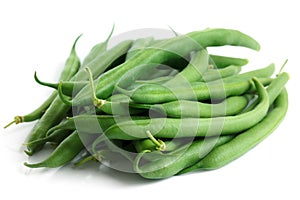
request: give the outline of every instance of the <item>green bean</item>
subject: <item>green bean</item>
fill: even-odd
[[[15,116],[13,121],[6,125],[4,128],[6,128],[13,124],[13,123],[18,124],[24,122],[31,122],[41,118],[52,102],[57,96],[57,92],[53,92],[40,106],[30,113],[27,114],[22,116]],[[76,44],[81,36],[82,35],[78,36],[74,42],[72,47],[71,52],[66,62],[67,63],[64,68],[60,75],[59,80],[67,80],[72,76],[78,71],[79,67],[78,62],[80,61],[76,58],[77,56],[75,50]]]
[[[164,84],[164,85],[169,86],[167,85],[183,84],[181,83],[186,82],[188,83],[196,81],[201,80],[203,74],[207,71],[208,67],[208,60],[209,58],[208,53],[206,50],[202,50],[194,53],[192,53],[190,63],[179,73],[172,79]]]
[[[146,164],[140,167],[139,166],[140,159],[142,158],[143,154],[138,155],[134,163],[134,166],[137,173],[143,177],[149,179],[161,179],[170,177],[176,174],[183,169],[192,165],[196,162],[201,158],[205,157],[211,150],[214,146],[219,146],[231,140],[234,136],[223,136],[219,138],[212,137],[210,138],[202,139],[194,141],[188,148],[183,151],[171,156],[168,156],[162,159],[156,160],[152,162]]]
[[[95,79],[100,76],[103,72],[111,68],[116,67],[116,65],[114,65],[114,61],[126,54],[128,50],[131,46],[132,44],[132,40],[126,40],[119,43],[110,49],[107,50],[101,54],[96,57],[96,58],[86,65],[88,67],[91,69],[93,75],[93,79]],[[86,70],[80,70],[78,74],[71,80],[74,81],[83,81],[88,80],[88,77],[85,71]]]
[[[285,72],[283,72],[277,75],[277,76],[270,84],[267,88],[266,90],[267,90],[269,97],[269,105],[273,104],[274,101],[284,87],[284,85],[288,82],[289,78],[289,74]],[[251,105],[246,108],[243,112],[247,112],[252,109],[258,104],[258,100],[255,100]]]
[[[129,107],[130,99],[128,96],[121,94],[115,94],[106,100],[104,104],[101,106],[100,111],[101,111],[107,114],[116,115],[125,115],[138,114],[143,112],[145,111],[141,109],[133,108]]]
[[[43,104],[42,104],[37,108],[33,111],[32,112],[22,116],[15,116],[13,121],[6,125],[4,128],[6,128],[15,123],[16,124],[22,123],[25,122],[31,122],[36,120],[42,117],[42,116],[48,108],[49,106],[52,102],[57,96],[57,92],[55,91],[48,97],[49,98],[45,100]]]
[[[225,68],[219,69],[210,69],[205,72],[202,76],[199,81],[210,82],[210,81],[214,81],[219,79],[226,78],[239,74],[241,70],[241,68],[240,66],[236,66],[232,65]]]
[[[105,41],[97,44],[93,46],[93,47],[83,61],[81,67],[86,65],[92,63],[92,65],[95,65],[102,60],[102,55],[106,50],[108,42],[112,35],[114,29],[114,25],[109,35]],[[71,96],[73,92],[75,85],[74,87],[75,82],[74,81],[70,81],[70,82],[67,81],[63,83],[67,86],[64,88],[64,93],[65,93]],[[35,81],[40,84],[46,86],[56,89],[58,88],[58,83],[49,83],[41,81],[37,76],[36,72],[35,71],[34,77]],[[75,83],[80,85],[75,87],[79,88],[82,88],[84,85],[84,81],[79,81],[79,83],[77,82]],[[79,72],[77,79],[81,79],[81,76],[86,76],[86,74],[82,72]],[[98,75],[103,72],[102,71],[102,70],[99,72],[94,72]],[[97,57],[101,57],[100,59]]]
[[[247,106],[249,102],[252,98],[252,95],[246,95],[242,96],[233,96],[226,99],[220,103],[217,104],[205,103],[194,101],[183,100],[173,101],[167,103],[159,104],[143,104],[129,103],[130,107],[137,108],[154,110],[155,111],[165,115],[168,117],[179,118],[188,118],[186,117],[195,118],[206,118],[213,117],[226,116],[235,115],[241,112]]]
[[[220,44],[225,45],[242,46],[247,47],[254,50],[260,50],[260,45],[254,40],[250,37],[246,35],[243,35],[241,32],[237,31],[229,31],[226,29],[204,29],[206,30],[192,32],[187,34],[187,36],[198,42],[204,48],[210,46],[220,46]],[[235,41],[230,41],[230,40],[234,40]],[[212,44],[212,40],[214,40],[213,42]]]
[[[98,43],[96,45],[95,44],[87,55],[82,62],[82,63],[81,67],[84,68],[90,65],[90,63],[94,63],[98,56],[101,56],[107,49],[107,45],[113,33],[114,29],[114,24],[113,26],[110,33],[104,42]],[[98,60],[97,62],[99,62]]]
[[[137,52],[138,52],[146,48],[151,45],[154,39],[153,37],[144,37],[146,38],[141,38],[137,39],[134,41],[132,46],[129,50],[126,56],[126,60],[128,60],[133,57],[133,56],[137,54]]]
[[[81,88],[82,88],[90,82],[87,81],[63,81],[63,85],[62,92],[66,95],[71,96],[76,93],[79,91],[75,91],[75,89],[77,90]],[[50,83],[42,81],[38,78],[37,74],[35,71],[34,77],[35,81],[39,84],[45,86],[55,89],[58,89],[59,83]]]
[[[115,67],[114,62],[115,61],[120,57],[125,54],[133,42],[129,40],[120,43],[114,47],[99,55],[91,61],[88,65],[89,69],[91,70],[93,75],[93,79],[98,77],[99,75],[112,66]],[[88,78],[86,73],[84,70],[80,70],[71,81],[61,81],[62,85],[62,92],[66,95],[70,96],[74,95],[84,87],[89,84],[88,83],[87,78]],[[36,74],[36,72],[34,77],[36,81],[37,82],[42,85],[56,89],[58,89],[59,83],[49,83],[39,80]]]
[[[243,66],[249,63],[248,59],[236,58],[223,56],[215,55],[210,55],[210,63],[214,66],[219,69],[224,68],[225,68],[231,65],[238,66]]]
[[[172,76],[168,75],[170,76],[163,76],[149,80],[137,80],[136,83],[139,84],[162,84],[172,79],[174,77]],[[134,88],[133,86],[132,88]]]
[[[179,174],[187,173],[191,171],[198,170],[210,170],[217,169],[226,165],[232,161],[238,158],[246,153],[261,142],[273,132],[285,117],[288,107],[288,95],[286,89],[283,89],[279,96],[277,98],[274,103],[274,108],[270,110],[269,114],[259,123],[244,132],[241,133],[237,136],[231,141],[227,143],[216,148],[211,152],[203,159],[194,165],[179,172]]]
[[[77,130],[80,134],[81,132],[88,133],[100,133],[104,131],[116,123],[119,122],[125,121],[129,119],[145,119],[148,117],[138,116],[133,116],[129,117],[125,116],[100,115],[95,115],[81,114],[83,115],[79,115],[72,117],[67,118],[66,120],[48,130],[46,136],[48,136],[52,135],[54,131],[61,130]]]
[[[34,141],[40,138],[44,138],[48,130],[53,126],[57,124],[63,119],[65,115],[69,110],[70,106],[63,103],[58,96],[53,102],[41,119],[39,123],[36,124],[28,138],[26,142],[30,144],[27,146],[28,151],[24,151],[29,155],[31,155],[35,152],[42,148],[42,144],[40,145],[34,145],[29,142]],[[133,41],[129,41],[124,41],[120,43],[115,47],[111,49],[110,54],[105,54],[110,51],[108,51],[100,56],[96,57],[91,63],[89,63],[94,76],[101,73],[106,70],[109,65],[117,58],[121,55],[126,53]],[[79,70],[77,74],[70,79],[72,81],[82,80],[86,80],[88,77],[87,73],[83,70]],[[80,66],[79,58],[76,57],[78,61],[76,64]],[[79,88],[76,88],[75,91],[79,90]],[[68,65],[72,64],[70,61]]]
[[[78,134],[75,130],[70,136],[69,136],[61,143],[59,145],[52,153],[47,159],[38,163],[30,164],[25,162],[24,165],[31,168],[38,168],[43,167],[54,168],[62,166],[74,159],[77,154],[84,149],[84,147]]]
[[[55,131],[49,135],[48,135],[43,138],[38,139],[34,141],[32,141],[28,144],[25,145],[42,145],[48,142],[51,142],[53,144],[59,144],[73,132],[73,130],[60,129]]]
[[[179,85],[171,87],[167,87],[162,85],[156,84],[144,84],[137,88],[130,91],[122,89],[118,86],[115,88],[121,93],[129,96],[134,102],[148,104],[157,104],[164,103],[172,101],[181,100],[212,100],[223,99],[230,96],[237,96],[242,94],[251,89],[253,85],[252,82],[246,79],[241,79],[237,81],[227,81],[229,82],[218,81],[214,84],[213,82],[208,83],[200,82],[194,82],[189,85]],[[262,79],[262,81],[266,81],[264,85],[269,83],[271,81],[267,79]]]
[[[141,74],[140,78],[139,76],[139,80],[146,80],[151,81],[157,78],[159,78],[165,76],[173,76],[177,74],[178,72],[179,71],[173,68],[170,68],[170,66],[168,66],[161,64],[156,64],[158,65],[156,69],[155,67],[155,70],[150,71],[143,74]]]
[[[266,116],[268,110],[269,104],[268,94],[262,84],[255,78],[252,78],[257,89],[260,102],[252,111],[234,116],[230,116],[211,118],[185,118],[181,119],[171,118],[161,118],[145,119],[120,122],[112,126],[105,131],[105,136],[111,139],[135,140],[147,137],[144,132],[149,131],[157,138],[173,138],[203,136],[209,136],[233,134],[240,132],[249,128],[256,124]]]
[[[184,57],[192,51],[196,51],[209,46],[222,46],[227,45],[240,46],[244,46],[255,50],[259,50],[260,46],[254,39],[236,30],[218,29],[210,29],[202,31],[195,32],[169,39],[157,44],[150,48],[146,48],[131,59],[102,75],[95,81],[96,91],[96,96],[100,99],[105,99],[112,95],[115,85],[121,76],[131,69],[142,64],[153,63],[165,63],[169,60],[175,60],[172,58]],[[93,99],[90,98],[90,87],[86,85],[71,101],[64,99],[64,102],[69,105],[79,106],[80,105],[88,105],[93,103]],[[63,98],[62,94],[60,98]]]
[[[230,81],[230,79],[246,79],[254,77],[261,78],[269,77],[272,76],[275,70],[275,65],[272,63],[266,67],[255,70],[254,70],[240,74],[239,74],[234,77],[228,77],[223,79],[226,83],[226,81]]]
[[[136,67],[132,69],[123,74],[121,78],[118,80],[117,84],[121,86],[122,87],[126,88],[132,85],[130,84],[133,83],[137,80],[141,78],[142,75],[148,74],[155,73],[160,70],[157,68],[161,66],[162,65],[155,63],[149,63],[147,64],[142,64],[138,66],[134,66]]]
[[[51,102],[51,103],[47,110],[42,116],[38,122],[35,125],[29,134],[27,138],[27,142],[25,143],[28,143],[27,148],[28,149],[24,151],[29,155],[31,155],[42,148],[43,145],[39,144],[30,144],[31,142],[39,139],[44,137],[49,128],[54,125],[59,123],[67,112],[68,110],[68,106],[62,103],[62,102],[58,96]],[[63,80],[67,80],[71,79],[73,75],[77,72],[80,66],[80,60],[75,50],[76,43],[77,39],[72,47],[71,53],[70,54],[65,64],[65,66],[61,74],[60,79]]]

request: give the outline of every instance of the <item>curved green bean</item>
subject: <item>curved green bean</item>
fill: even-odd
[[[157,118],[142,120],[136,120],[121,122],[112,126],[105,131],[105,136],[111,139],[136,140],[146,137],[145,132],[150,131],[157,138],[172,138],[204,136],[209,136],[233,134],[238,133],[251,127],[261,121],[267,113],[269,106],[268,94],[262,84],[255,78],[253,78],[256,87],[260,102],[254,109],[246,113],[233,116],[229,116],[212,118],[185,118],[181,119],[171,118]]]
[[[272,133],[285,117],[288,107],[288,95],[286,89],[283,89],[281,93],[277,98],[274,103],[274,107],[269,113],[262,121],[251,128],[242,133],[237,136],[231,141],[227,143],[216,148],[211,152],[204,158],[194,165],[183,170],[179,174],[187,173],[191,171],[198,170],[208,170],[217,169],[226,165],[232,161],[243,155],[261,142]]]
[[[58,95],[56,91],[49,96],[47,100],[46,100],[37,108],[33,111],[25,115],[21,116],[15,116],[13,121],[6,125],[4,128],[6,128],[13,124],[13,123],[18,124],[24,122],[29,122],[34,121],[41,118],[46,111],[50,105]],[[79,35],[75,40],[72,46],[70,54],[66,61],[65,67],[63,69],[60,75],[59,80],[67,80],[71,77],[78,72],[80,65],[80,61],[76,53],[76,45],[81,35]]]
[[[200,80],[205,72],[206,72],[208,68],[208,64],[209,56],[207,51],[205,50],[200,50],[202,51],[194,52],[191,55],[191,59],[189,63],[182,71],[175,75],[175,76],[176,77],[163,84],[167,86],[170,85],[182,84],[182,82],[188,82],[188,83]]]
[[[241,96],[235,96],[229,97],[220,103],[216,104],[198,102],[196,101],[191,101],[185,100],[173,101],[161,104],[142,104],[130,103],[130,107],[144,109],[148,109],[153,110],[169,117],[178,118],[206,118],[213,117],[226,116],[235,115],[241,112],[247,106],[249,102],[252,98],[252,95],[245,95]]]
[[[147,84],[141,85],[137,88],[130,91],[121,88],[117,86],[115,87],[119,92],[129,96],[134,102],[148,104],[158,104],[163,103],[180,100],[196,100],[200,101],[204,100],[208,100],[215,101],[213,100],[223,99],[230,96],[236,96],[241,95],[253,88],[253,82],[246,79],[236,79],[238,80],[228,81],[229,82],[218,81],[215,83],[211,82],[207,83],[201,82],[194,82],[189,85],[184,85],[186,84],[171,87],[167,87],[162,85],[156,84]],[[270,83],[270,79],[262,79],[264,85]]]
[[[38,163],[30,164],[26,162],[25,161],[24,165],[31,168],[38,168],[43,167],[54,168],[62,166],[70,161],[75,158],[75,157],[78,153],[84,149],[84,145],[83,145],[79,136],[77,132],[75,131],[69,136],[61,143],[59,145],[51,154],[47,159]]]
[[[173,155],[169,155],[157,160],[147,163],[140,167],[139,164],[141,158],[142,158],[143,154],[138,155],[134,163],[135,171],[140,175],[145,178],[150,179],[161,179],[170,177],[176,174],[183,169],[187,167],[192,165],[200,159],[206,156],[210,152],[213,147],[219,146],[231,140],[235,136],[221,136],[220,138],[210,137],[211,138],[202,139],[194,141],[185,149],[181,152],[178,152]]]
[[[44,144],[29,144],[33,141],[43,138],[50,127],[59,123],[64,117],[68,110],[68,106],[62,103],[62,102],[58,96],[56,96],[47,109],[41,117],[40,119],[35,125],[29,134],[26,141],[27,145],[27,150],[25,150],[25,154],[31,155],[42,148]],[[69,80],[77,73],[79,68],[80,68],[80,60],[75,50],[76,43],[77,39],[72,47],[71,52],[69,56],[66,61],[65,66],[61,74],[60,79],[63,80]]]
[[[210,81],[214,81],[220,79],[226,78],[239,74],[241,70],[241,68],[242,67],[238,66],[231,65],[225,68],[219,69],[208,69],[202,76],[199,81],[210,82]]]
[[[214,55],[210,54],[210,64],[214,66],[219,69],[224,68],[225,68],[231,65],[238,66],[243,66],[249,63],[248,59],[240,58],[229,57],[217,55]]]
[[[168,60],[172,60],[179,57],[183,58],[192,51],[195,51],[203,49],[209,46],[222,46],[226,45],[241,46],[247,47],[258,51],[260,48],[259,44],[252,38],[236,30],[224,29],[210,29],[202,31],[193,32],[186,35],[175,37],[157,44],[140,52],[133,58],[129,60],[99,77],[95,82],[97,99],[105,99],[111,96],[116,84],[123,74],[141,64],[154,63],[160,63],[165,64]],[[68,104],[76,106],[93,104],[93,100],[90,96],[91,91],[89,86],[86,86],[70,101],[66,99],[63,101]]]

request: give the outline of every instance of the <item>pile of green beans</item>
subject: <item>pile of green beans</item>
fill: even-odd
[[[208,47],[236,46],[258,51],[260,47],[259,43],[249,36],[239,31],[230,29],[207,29],[158,40],[152,37],[148,37],[122,41],[109,49],[107,47],[113,33],[113,28],[106,40],[95,45],[81,62],[76,52],[76,45],[80,35],[75,41],[57,83],[51,83],[44,81],[34,72],[34,80],[41,85],[54,88],[54,92],[37,109],[26,115],[16,117],[5,128],[15,123],[37,121],[25,141],[25,153],[30,157],[50,144],[54,151],[42,161],[35,163],[23,163],[29,168],[55,168],[70,164],[84,167],[86,162],[100,163],[124,172],[138,174],[147,179],[162,179],[195,171],[217,169],[224,166],[243,155],[262,141],[275,130],[285,117],[288,107],[288,94],[285,86],[289,79],[289,74],[280,70],[277,74],[273,63],[265,67],[244,71],[248,64],[248,59],[209,54]]]

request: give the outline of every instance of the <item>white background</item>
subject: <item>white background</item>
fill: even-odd
[[[35,108],[51,93],[51,89],[39,86],[33,80],[33,72],[37,69],[39,76],[49,81],[55,81],[72,45],[73,41],[79,34],[84,33],[77,46],[78,53],[82,59],[92,46],[106,37],[114,22],[116,26],[114,35],[139,28],[168,28],[168,25],[180,33],[185,33],[210,27],[217,27],[238,29],[250,35],[260,42],[262,48],[260,52],[242,51],[244,57],[249,57],[251,62],[245,69],[263,67],[272,62],[276,64],[278,70],[286,58],[290,59],[284,70],[290,73],[291,78],[287,86],[290,99],[288,115],[277,130],[269,137],[255,148],[241,158],[218,170],[175,177],[161,181],[146,181],[136,175],[122,173],[106,169],[101,171],[92,166],[78,169],[67,167],[51,170],[46,169],[30,170],[23,166],[23,162],[28,161],[28,157],[24,154],[22,144],[34,123],[13,126],[6,130],[1,129],[0,140],[0,182],[1,186],[0,199],[6,196],[10,199],[100,199],[107,198],[154,199],[176,198],[180,199],[189,197],[203,199],[273,199],[299,199],[300,165],[298,161],[300,149],[299,143],[300,137],[298,126],[300,76],[299,71],[300,44],[299,37],[299,13],[296,2],[291,0],[279,1],[215,1],[164,1],[160,0],[144,1],[93,1],[89,0],[79,1],[50,1],[16,0],[6,1],[0,0],[0,47],[1,69],[0,78],[1,84],[0,125],[3,126],[12,119],[14,115],[27,113]],[[224,50],[217,51],[225,55],[231,53]],[[30,161],[42,159],[39,154]]]

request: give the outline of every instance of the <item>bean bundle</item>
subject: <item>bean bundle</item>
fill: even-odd
[[[275,66],[271,64],[263,68],[243,72],[244,66],[249,63],[247,59],[209,54],[209,47],[229,45],[243,47],[258,51],[261,47],[253,38],[237,30],[225,29],[207,29],[160,40],[150,37],[122,41],[111,48],[107,49],[113,30],[105,41],[94,46],[82,62],[76,53],[77,37],[57,83],[43,82],[35,72],[34,77],[37,83],[56,89],[40,107],[27,115],[15,117],[14,121],[7,125],[38,120],[27,138],[25,153],[31,156],[50,143],[55,147],[51,155],[41,162],[24,164],[31,168],[46,167],[50,168],[59,167],[70,163],[81,166],[90,161],[96,161],[125,172],[136,173],[147,179],[161,179],[198,170],[208,170],[220,168],[241,156],[254,147],[274,131],[284,118],[288,108],[288,95],[285,86],[290,76],[286,73],[281,71],[274,76]]]

